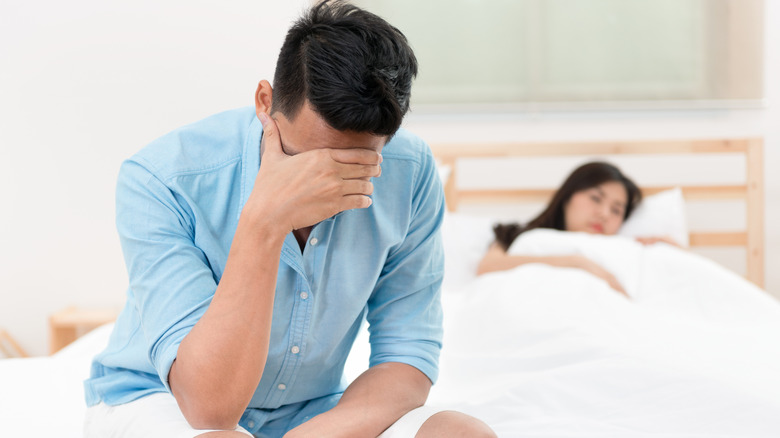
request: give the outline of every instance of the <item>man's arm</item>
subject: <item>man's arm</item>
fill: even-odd
[[[332,190],[354,180],[378,175],[380,158],[377,153],[366,150],[322,150],[290,156],[283,154],[277,127],[271,118],[262,113],[264,154],[255,187],[242,211],[221,281],[207,310],[181,342],[168,376],[169,385],[186,419],[196,429],[229,429],[235,427],[261,379],[269,348],[273,306],[279,258],[285,236],[292,230],[312,225],[343,210],[369,207],[372,184],[360,184],[367,192],[356,192],[353,185],[344,190]],[[312,169],[309,174],[300,169]],[[325,186],[331,191],[322,192]],[[323,184],[324,179],[333,184]]]
[[[406,413],[424,404],[431,387],[431,381],[419,370],[409,365],[395,362],[387,362],[375,366],[363,373],[348,387],[336,407],[311,419],[286,434],[284,438],[309,437],[353,437],[357,438],[376,437]]]
[[[234,428],[250,400],[261,378],[269,346],[276,279],[281,249],[286,233],[249,211],[241,215],[222,278],[207,311],[181,343],[168,376],[170,388],[187,420],[195,429],[227,429]]]

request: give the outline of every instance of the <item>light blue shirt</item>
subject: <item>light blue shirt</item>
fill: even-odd
[[[444,211],[443,193],[430,150],[422,140],[401,129],[383,149],[382,177],[374,178],[373,205],[367,209],[349,210],[315,225],[302,252],[292,232],[286,238],[280,256],[269,353],[262,377],[248,407],[270,409],[343,392],[346,385],[342,377],[345,361],[364,318],[369,322],[371,350],[370,366],[391,361],[413,365],[435,382],[442,336],[440,290],[443,273],[443,253],[439,231]],[[121,165],[117,188],[117,226],[129,275],[126,305],[117,320],[108,347],[94,359],[85,388],[87,405],[125,403],[151,393],[169,391],[167,377],[182,340],[208,308],[224,270],[240,213],[252,190],[259,168],[262,127],[251,107],[221,113],[179,129],[159,138]],[[258,348],[249,342],[244,348]]]

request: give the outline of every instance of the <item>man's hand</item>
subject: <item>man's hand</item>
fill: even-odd
[[[261,113],[260,118],[263,125],[263,152],[260,169],[254,185],[261,190],[254,190],[245,208],[262,205],[264,215],[273,215],[286,233],[293,230],[311,226],[344,210],[369,207],[372,202],[370,196],[373,192],[373,185],[369,178],[381,175],[380,165],[382,158],[379,153],[366,149],[331,149],[325,148],[308,151],[291,156],[284,153],[278,128],[274,120],[265,113]]]

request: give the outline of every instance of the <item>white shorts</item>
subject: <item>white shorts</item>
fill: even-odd
[[[85,417],[84,438],[192,438],[213,430],[196,430],[191,427],[180,410],[174,397],[168,393],[155,393],[122,405],[110,406],[102,403],[88,408]],[[428,418],[444,410],[426,406],[422,406],[407,413],[377,438],[413,438]],[[239,425],[235,430],[251,437],[254,436]]]

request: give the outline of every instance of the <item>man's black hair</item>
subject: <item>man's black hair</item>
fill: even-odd
[[[377,135],[394,135],[409,107],[412,79],[417,75],[417,60],[404,35],[397,29],[378,16],[340,0],[330,1],[326,0],[314,6],[291,27],[282,46],[275,70],[272,112],[279,111],[293,121],[307,99],[315,111],[335,130],[371,133]]]

